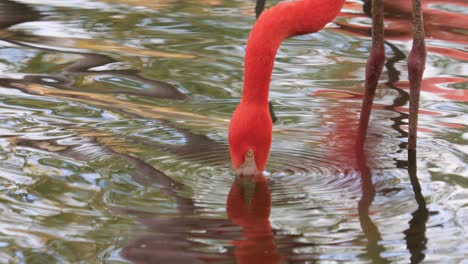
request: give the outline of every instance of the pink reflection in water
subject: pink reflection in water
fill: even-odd
[[[422,91],[427,92],[445,99],[453,101],[462,102],[468,102],[468,89],[457,89],[449,87],[448,85],[451,84],[461,83],[468,82],[468,78],[454,77],[430,77],[422,80]],[[409,90],[409,81],[400,81],[396,83],[401,89]]]
[[[424,21],[426,38],[430,40],[438,40],[461,44],[468,44],[468,40],[466,33],[468,30],[468,15],[461,13],[451,12],[441,9],[450,5],[451,10],[468,8],[468,2],[464,0],[453,0],[449,1],[433,0],[424,0],[423,5]],[[412,39],[412,8],[410,0],[390,0],[384,1],[385,19],[385,39],[390,40],[408,41]],[[344,22],[337,22],[340,26],[340,31],[359,36],[370,37],[370,17],[369,24],[363,24],[356,22],[356,18],[367,18],[368,16],[362,13],[363,5],[352,2],[345,4],[345,9],[354,11],[351,13],[342,12],[340,16],[350,18]],[[430,52],[437,53],[452,58],[460,60],[468,60],[468,53],[464,51],[451,48],[441,47],[428,43],[426,48]],[[370,0],[365,0],[365,7],[369,4]]]
[[[466,22],[467,14],[449,12],[441,9],[439,6],[450,4],[462,8],[468,8],[468,2],[457,0],[446,1],[434,0],[425,0],[423,3],[423,9],[426,38],[461,43],[468,43],[468,39],[464,33],[468,29],[468,25]],[[412,11],[411,1],[407,0],[392,0],[390,1],[384,1],[385,19],[385,36],[390,39],[397,40],[407,40],[412,39]],[[353,29],[352,31],[356,33],[360,31],[366,32],[365,36],[368,36],[370,26],[345,23],[341,25],[345,28]],[[361,12],[362,7],[355,3],[346,3],[345,9]],[[365,14],[358,14],[340,13],[344,17],[365,17]],[[369,0],[364,1],[369,3]]]
[[[274,235],[272,229],[269,219],[271,207],[271,196],[267,180],[262,174],[257,177],[246,179],[240,178],[236,178],[232,184],[228,197],[227,204],[227,210],[228,216],[234,224],[242,227],[243,231],[243,235],[242,239],[231,241],[235,246],[235,254],[237,263],[280,263],[281,257],[278,252],[274,239]]]

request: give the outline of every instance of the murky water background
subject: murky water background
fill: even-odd
[[[0,263],[230,263],[319,262],[330,263],[344,261],[386,263],[399,263],[424,260],[431,263],[464,263],[468,254],[468,164],[467,26],[468,4],[463,0],[425,1],[428,59],[423,84],[416,174],[420,182],[426,206],[416,203],[408,172],[415,168],[413,161],[408,163],[405,143],[408,99],[406,60],[410,47],[409,1],[393,1],[386,4],[389,42],[385,45],[388,60],[377,93],[364,164],[357,162],[351,149],[352,133],[356,131],[363,89],[364,69],[370,45],[369,36],[370,19],[362,11],[368,6],[359,1],[348,1],[339,18],[320,33],[298,37],[285,42],[279,51],[272,80],[270,96],[279,119],[274,127],[273,146],[266,177],[255,183],[233,181],[227,145],[227,124],[241,94],[244,45],[254,18],[255,3],[249,0],[149,1],[126,0],[104,1],[12,1],[2,0],[0,6]]]

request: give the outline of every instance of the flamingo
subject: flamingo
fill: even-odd
[[[246,49],[243,90],[241,100],[234,112],[229,127],[229,146],[231,159],[235,174],[239,176],[251,176],[261,174],[266,166],[271,146],[272,130],[272,118],[268,100],[269,86],[276,53],[282,41],[289,37],[316,32],[320,30],[337,16],[346,0],[297,0],[289,2],[282,2],[263,12],[251,30]],[[385,57],[383,33],[383,9],[382,0],[372,0],[372,45],[370,55],[366,67],[365,84],[366,88],[359,123],[359,136],[356,141],[357,148],[363,148],[368,126],[375,90],[384,65]],[[412,0],[413,8],[413,45],[408,62],[408,67],[410,86],[410,107],[408,151],[416,151],[416,139],[417,117],[419,105],[419,93],[425,62],[426,52],[425,48],[421,0]]]

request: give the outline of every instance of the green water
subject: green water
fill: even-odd
[[[233,219],[243,199],[237,199],[227,144],[227,126],[232,112],[239,101],[242,87],[244,46],[255,17],[255,3],[249,0],[163,1],[118,0],[114,1],[0,1],[0,263],[230,263],[241,262],[242,251],[252,260],[261,255],[267,263],[279,258],[284,263],[326,263],[345,262],[406,263],[413,259],[436,263],[462,263],[467,257],[468,192],[467,73],[466,26],[451,23],[441,30],[436,23],[426,29],[433,37],[427,40],[429,46],[444,49],[438,52],[429,50],[423,86],[416,171],[427,206],[418,207],[407,170],[406,131],[408,99],[406,61],[411,39],[405,37],[390,39],[386,47],[388,61],[377,92],[367,145],[367,163],[374,184],[365,183],[360,171],[350,162],[349,134],[356,130],[363,91],[364,70],[370,47],[368,28],[370,21],[362,12],[362,2],[349,1],[335,22],[319,33],[288,39],[279,50],[272,79],[270,96],[279,120],[274,126],[272,152],[266,173],[267,183],[258,183],[254,189],[254,219],[264,219],[261,223],[241,223]],[[430,5],[435,16],[452,21],[466,19],[466,2],[454,0]],[[248,225],[263,230],[260,239],[249,237]],[[391,13],[390,31],[400,17]],[[257,251],[262,245],[269,250]]]

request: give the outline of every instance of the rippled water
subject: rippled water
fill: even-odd
[[[399,263],[403,262],[462,263],[468,254],[468,176],[467,87],[467,3],[462,0],[438,1],[425,0],[428,59],[423,84],[417,162],[406,159],[406,132],[408,97],[406,58],[410,48],[410,1],[396,0],[387,2],[387,62],[378,90],[365,154],[355,156],[351,150],[362,98],[364,69],[370,46],[369,31],[370,19],[365,15],[366,5],[359,1],[348,1],[340,16],[321,33],[293,38],[285,42],[279,51],[272,80],[270,96],[280,121],[274,125],[273,146],[266,176],[255,181],[234,180],[228,153],[227,123],[241,93],[244,45],[255,18],[255,3],[249,0],[149,1],[128,0],[102,1],[75,0],[71,1],[2,0],[0,4],[0,235],[0,263],[253,263],[352,262]],[[415,197],[409,175],[418,176],[424,198]]]

